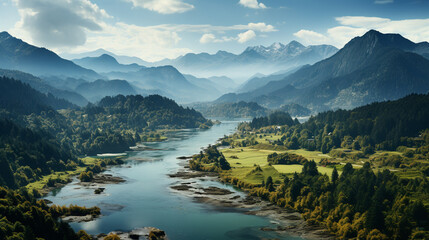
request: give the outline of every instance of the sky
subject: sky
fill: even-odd
[[[197,53],[203,52],[214,53],[220,50],[239,53],[249,46],[261,45],[268,46],[275,42],[287,43],[295,39],[305,45],[330,44],[340,48],[355,36],[360,36],[372,28],[385,33],[398,33],[415,42],[429,41],[429,0],[0,0],[0,31],[7,31],[14,36],[37,46],[49,48],[59,54],[87,52],[102,48],[120,55],[136,56],[148,61],[157,61],[166,58],[175,58],[190,52]]]

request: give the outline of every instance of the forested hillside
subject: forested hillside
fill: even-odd
[[[205,116],[208,117],[214,117],[235,118],[249,118],[265,116],[268,114],[269,110],[253,102],[246,103],[242,101],[237,103],[224,103],[202,104],[194,104],[193,106]]]
[[[290,117],[281,113],[275,113],[265,117],[255,118],[250,122],[240,124],[238,132],[221,140],[218,145],[224,147],[218,151],[213,145],[201,153],[194,156],[190,163],[192,170],[218,172],[222,180],[244,189],[252,195],[271,202],[281,207],[298,211],[308,223],[325,227],[339,239],[427,239],[429,235],[429,161],[429,94],[420,95],[414,94],[398,100],[376,103],[351,110],[340,110],[321,113],[301,124]]]
[[[35,90],[28,85],[19,81],[10,78],[4,77],[0,77],[0,89],[2,89],[0,96],[0,108],[7,111],[11,113],[23,114],[38,113],[52,109],[74,108],[76,106],[70,103],[63,99],[59,99],[50,94],[46,95]]]
[[[226,94],[215,101],[220,102],[255,101],[263,106],[277,106],[292,103],[297,103],[318,112],[333,109],[350,109],[374,102],[399,99],[413,93],[425,94],[429,89],[429,61],[422,54],[427,51],[426,43],[415,43],[397,34],[384,34],[374,30],[370,30],[362,36],[353,38],[344,47],[331,57],[309,66],[305,66],[280,80],[272,81],[263,86],[248,92],[236,94],[232,93]]]
[[[78,162],[77,158],[72,154],[72,150],[58,144],[55,138],[45,133],[36,133],[29,129],[21,127],[8,120],[0,120],[0,185],[12,188],[20,187],[37,180],[41,176],[50,174],[53,171],[60,171],[71,170],[75,168]]]
[[[112,115],[112,118],[118,117],[118,120],[128,125],[129,128],[144,128],[146,127],[154,129],[159,128],[198,128],[201,124],[205,124],[207,121],[200,113],[192,109],[182,107],[172,100],[158,95],[152,95],[147,97],[143,97],[139,95],[129,96],[119,95],[115,97],[106,97],[101,100],[94,109],[104,108],[105,114]],[[88,114],[93,109],[87,108]],[[128,118],[125,121],[124,117]]]
[[[370,147],[374,149],[395,150],[399,145],[410,146],[416,142],[408,140],[420,137],[423,130],[429,128],[429,95],[420,95],[414,94],[399,100],[376,103],[350,110],[341,110],[324,112],[312,117],[305,123],[292,126],[283,129],[283,137],[276,142],[275,144],[289,146],[292,142],[297,144],[293,144],[295,148],[299,147],[311,150],[319,150],[327,154],[331,149],[352,144],[357,148]],[[248,125],[253,128],[258,128],[262,125],[253,126],[253,122]]]
[[[92,238],[84,231],[74,232],[70,225],[60,220],[60,216],[75,215],[100,214],[100,209],[97,207],[88,208],[75,206],[63,207],[54,205],[48,206],[44,200],[36,200],[35,197],[24,190],[15,191],[0,187],[0,197],[1,201],[0,208],[0,216],[3,216],[0,220],[0,239],[44,239],[87,240]]]

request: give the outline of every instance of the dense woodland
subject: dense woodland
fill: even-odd
[[[99,215],[100,211],[97,207],[88,209],[75,206],[65,207],[47,206],[45,202],[34,200],[40,194],[36,191],[29,193],[23,187],[57,171],[71,171],[84,164],[77,156],[111,152],[124,152],[137,143],[152,140],[161,140],[159,130],[187,128],[208,128],[213,124],[195,110],[181,107],[172,100],[156,95],[146,97],[138,96],[119,96],[103,98],[99,103],[80,108],[63,100],[38,92],[28,85],[3,76],[0,80],[0,89],[8,89],[0,97],[0,239],[92,239],[83,231],[76,234],[67,223],[61,221],[59,216],[76,215]],[[80,177],[82,181],[90,181],[94,174],[101,172],[107,165],[120,164],[119,160],[104,161],[85,170]],[[54,186],[59,179],[50,179],[46,184]]]
[[[217,151],[215,146],[210,146],[205,151],[194,156],[190,163],[191,169],[202,171],[220,172],[222,180],[248,191],[252,195],[274,203],[281,207],[297,210],[311,224],[318,224],[326,227],[340,239],[368,239],[372,240],[403,239],[429,239],[429,208],[423,204],[424,196],[429,196],[429,181],[425,178],[403,179],[387,170],[376,173],[372,170],[369,162],[365,163],[361,169],[354,169],[349,162],[343,167],[341,176],[335,168],[331,177],[319,173],[315,162],[294,154],[272,154],[267,157],[268,162],[274,164],[303,164],[302,173],[295,173],[292,178],[285,176],[282,183],[274,183],[270,176],[259,185],[254,185],[244,182],[237,178],[221,174],[230,169],[228,162],[224,163],[229,167],[222,168],[220,163],[224,161],[223,155]],[[263,171],[257,165],[253,171]]]
[[[195,105],[196,109],[201,112],[204,116],[211,117],[235,118],[250,118],[266,116],[270,110],[261,106],[254,102],[247,102],[241,101],[237,103],[225,103],[207,104]]]
[[[272,113],[268,116],[256,118],[255,118],[247,125],[251,128],[256,129],[268,126],[276,125],[279,126],[286,125],[291,126],[299,124],[299,122],[297,119],[293,120],[289,114],[284,112],[277,112]],[[240,129],[244,126],[239,126],[239,130]]]
[[[291,149],[304,148],[310,150],[319,150],[326,154],[334,148],[345,147],[349,147],[355,149],[367,148],[385,150],[395,150],[400,146],[406,146],[413,147],[422,145],[424,142],[421,136],[424,130],[429,128],[429,95],[420,95],[414,94],[399,100],[376,103],[350,110],[341,110],[324,112],[310,118],[307,122],[300,124],[284,117],[283,124],[277,122],[269,119],[276,117],[271,115],[265,118],[255,118],[249,123],[242,124],[239,128],[243,130],[251,131],[265,126],[274,125],[288,125],[279,129],[283,137],[275,144],[287,147]]]
[[[115,97],[105,97],[97,105],[90,105],[81,109],[76,109],[62,110],[60,115],[56,115],[52,118],[46,118],[46,116],[33,114],[26,118],[26,123],[30,126],[40,126],[46,131],[57,136],[62,142],[71,144],[78,154],[84,154],[93,155],[105,152],[123,152],[129,150],[129,147],[141,141],[147,141],[151,134],[157,130],[162,129],[197,128],[207,128],[212,125],[211,121],[207,120],[199,113],[194,110],[182,108],[172,100],[156,95],[146,97],[138,96],[127,96],[119,95]]]
[[[429,209],[427,200],[429,195],[429,120],[429,95],[411,95],[399,100],[372,104],[347,111],[343,110],[325,112],[311,118],[308,122],[301,124],[293,120],[290,116],[275,114],[265,117],[255,118],[250,122],[241,124],[237,133],[232,136],[224,138],[218,145],[227,145],[237,148],[248,146],[265,149],[297,149],[318,150],[328,154],[335,160],[337,156],[346,161],[345,165],[324,158],[318,164],[325,166],[332,165],[334,169],[331,176],[319,173],[316,162],[292,153],[272,153],[267,156],[267,164],[287,165],[298,164],[303,165],[301,173],[296,173],[291,176],[283,175],[283,180],[274,182],[270,175],[260,184],[251,184],[227,173],[229,168],[224,169],[217,167],[224,154],[217,154],[212,145],[204,152],[194,156],[190,165],[192,169],[206,171],[218,171],[223,180],[248,191],[250,194],[272,202],[282,207],[299,211],[310,224],[316,224],[324,226],[341,239],[429,239]],[[365,161],[362,167],[354,168],[342,149],[356,152],[356,159]],[[377,150],[396,150],[402,154],[383,154],[371,159],[365,158]],[[261,137],[269,135],[279,136],[277,140],[262,144]],[[407,177],[401,177],[407,170],[416,173]],[[263,171],[260,166],[255,166],[251,173]],[[334,166],[341,166],[341,174]]]
[[[43,239],[88,240],[92,238],[82,230],[76,234],[68,224],[60,220],[60,216],[69,215],[96,215],[100,214],[100,209],[96,207],[91,208],[77,207],[79,206],[62,207],[54,205],[48,206],[44,200],[36,200],[33,195],[23,190],[15,191],[0,187],[0,239],[10,240],[15,239]]]
[[[29,86],[29,85],[13,79],[5,77],[0,77],[0,89],[4,89],[0,95],[0,116],[6,112],[17,114],[23,114],[38,113],[42,111],[47,111],[51,109],[74,108],[76,106],[62,99],[56,98],[50,94],[46,95],[35,90]]]
[[[327,176],[319,173],[315,161],[306,161],[303,167],[302,173],[294,175],[291,179],[286,177],[283,182],[274,188],[268,184],[264,186],[252,188],[249,193],[270,201],[282,207],[298,210],[309,223],[324,225],[341,239],[357,238],[362,239],[427,239],[429,235],[429,211],[419,199],[414,199],[415,194],[429,194],[429,184],[426,178],[409,180],[401,179],[388,170],[382,172],[374,173],[367,161],[361,169],[354,169],[350,163],[345,166],[340,177],[337,171],[333,172],[331,179]]]
[[[75,168],[79,162],[77,158],[72,153],[71,149],[60,147],[55,138],[47,134],[38,133],[26,128],[21,127],[8,120],[0,120],[0,185],[12,188],[21,187],[26,185],[31,182],[36,181],[41,176],[50,174],[53,171],[60,171],[71,170]]]
[[[205,170],[203,171],[215,172],[223,170],[228,170],[231,168],[229,163],[226,160],[223,154],[219,152],[216,146],[210,146],[203,151],[199,152],[201,153],[193,156],[189,163],[191,169],[200,171]],[[203,164],[213,164],[208,168],[203,166]]]
[[[119,95],[115,97],[106,97],[96,104],[90,104],[82,109],[70,104],[55,105],[50,103],[59,100],[36,91],[27,85],[15,80],[7,78],[2,78],[0,83],[11,89],[11,93],[4,97],[0,97],[0,117],[10,119],[19,124],[35,131],[42,131],[55,137],[61,148],[72,149],[74,154],[83,155],[95,155],[99,153],[110,152],[117,153],[127,151],[132,146],[139,142],[151,139],[160,139],[156,130],[165,129],[198,128],[209,128],[213,123],[206,119],[198,112],[192,109],[182,107],[170,99],[156,95],[145,97],[139,95],[133,96],[127,96]],[[58,111],[53,110],[61,107],[70,109]],[[67,101],[61,99],[59,103]],[[29,99],[28,101],[20,99]]]
[[[282,105],[278,110],[283,111],[288,113],[292,116],[308,116],[311,114],[311,110],[298,104],[291,103],[291,104]]]

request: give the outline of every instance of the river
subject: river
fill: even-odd
[[[100,206],[102,216],[90,222],[76,223],[70,225],[77,231],[82,229],[91,234],[108,233],[115,230],[128,231],[136,228],[147,227],[154,227],[164,230],[167,234],[170,240],[216,240],[229,239],[234,240],[270,239],[274,238],[295,240],[302,238],[261,231],[260,227],[275,227],[274,223],[267,218],[244,214],[239,211],[219,211],[207,204],[195,202],[189,197],[171,190],[170,186],[178,180],[167,176],[180,170],[182,160],[178,160],[177,156],[188,156],[196,153],[209,144],[215,143],[220,137],[233,133],[239,121],[224,121],[220,124],[214,126],[208,130],[181,130],[170,134],[168,141],[146,144],[154,150],[130,152],[127,157],[124,165],[110,168],[106,173],[125,178],[126,182],[119,184],[106,185],[105,191],[99,195],[94,195],[94,188],[80,186],[75,178],[71,183],[60,189],[49,194],[46,198],[55,204],[64,205],[74,204],[84,206]],[[245,194],[227,185],[214,181],[205,181],[197,179],[202,185],[226,188],[239,194]]]

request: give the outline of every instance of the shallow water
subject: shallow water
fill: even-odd
[[[75,204],[83,206],[100,206],[102,216],[94,221],[83,223],[71,223],[72,227],[76,230],[83,229],[91,234],[108,233],[115,230],[129,231],[136,228],[149,226],[159,228],[165,231],[171,240],[196,240],[209,239],[218,240],[225,239],[244,240],[277,238],[278,239],[302,239],[296,237],[261,231],[260,227],[276,227],[269,219],[245,214],[233,209],[225,209],[219,210],[207,204],[198,203],[188,196],[171,190],[170,186],[179,180],[170,177],[166,174],[175,173],[181,168],[180,164],[181,160],[175,159],[179,156],[188,156],[196,153],[209,144],[215,143],[218,138],[233,133],[239,121],[225,121],[208,130],[183,130],[172,133],[167,142],[145,144],[153,150],[129,153],[126,164],[119,167],[114,167],[105,172],[125,178],[126,182],[119,184],[107,185],[104,193],[95,196],[94,189],[76,185],[77,180],[61,189],[51,193],[47,198],[57,204],[64,205]],[[192,179],[205,186],[215,186],[229,189],[239,195],[245,194],[231,187],[215,181],[204,181],[197,179]]]

